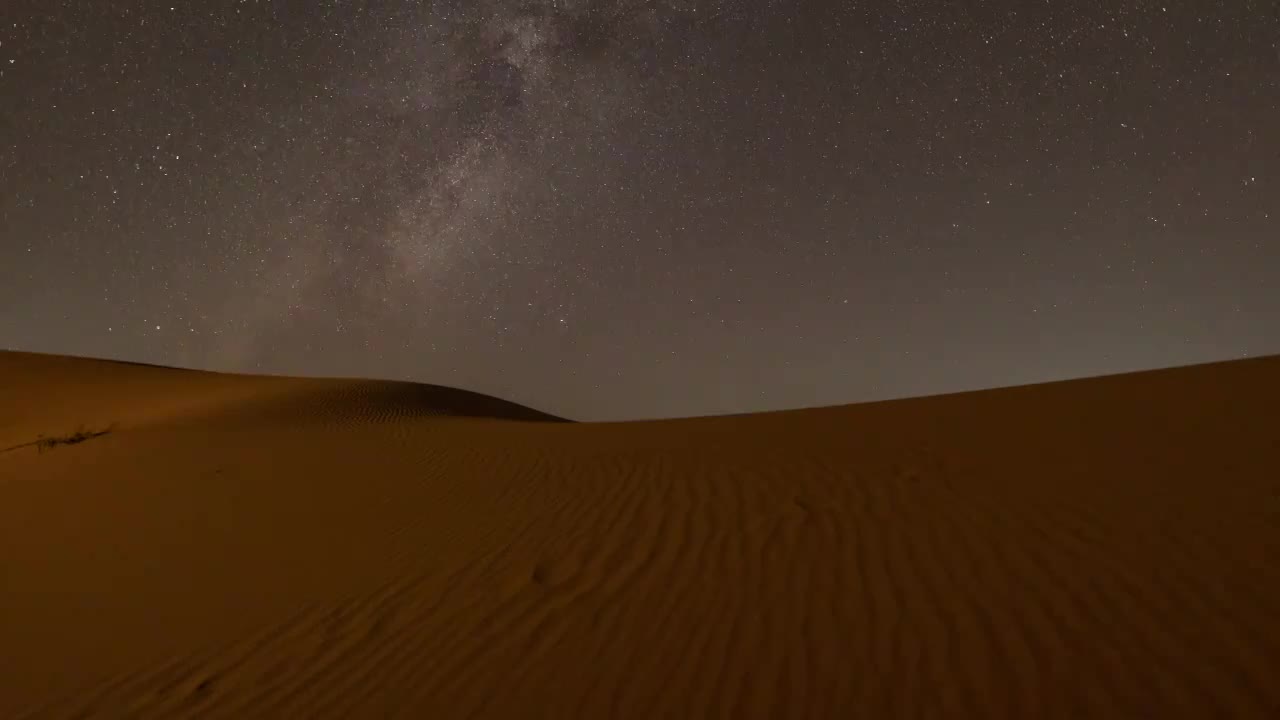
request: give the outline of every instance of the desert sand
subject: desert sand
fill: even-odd
[[[922,717],[1280,717],[1280,357],[914,399],[750,415],[620,423],[571,423],[473,393],[401,383],[238,376],[36,354],[0,353],[0,718],[297,717]]]

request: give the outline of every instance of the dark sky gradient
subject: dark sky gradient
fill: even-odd
[[[1274,2],[744,2],[539,0],[530,2],[88,1],[4,0],[0,9],[0,347],[239,371],[397,378],[466,387],[578,419],[616,419],[755,411],[937,393],[1280,352],[1280,5]]]

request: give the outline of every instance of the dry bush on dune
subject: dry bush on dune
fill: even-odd
[[[8,452],[28,447],[35,446],[40,454],[62,445],[72,445],[81,443],[91,439],[103,436],[111,432],[113,428],[109,426],[105,429],[96,431],[87,430],[82,426],[69,435],[50,437],[39,435],[36,440],[16,445],[0,450],[0,452]]]
[[[60,445],[71,445],[80,443],[87,440],[103,436],[111,432],[112,428],[109,427],[103,430],[93,431],[87,430],[82,427],[70,435],[48,438],[43,437],[36,441],[39,452],[43,452],[48,449],[52,449]]]

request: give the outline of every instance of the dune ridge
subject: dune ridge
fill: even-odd
[[[654,717],[1275,717],[1280,711],[1280,482],[1280,358],[1265,358],[924,398],[749,415],[622,423],[574,423],[473,392],[402,383],[239,376],[23,353],[0,353],[0,447],[110,427],[110,432],[42,452],[24,446],[0,457],[0,717]]]

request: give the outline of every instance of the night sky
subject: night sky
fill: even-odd
[[[1272,0],[1029,2],[733,2],[581,0],[405,2],[1,0],[0,5],[0,347],[224,370],[403,379],[464,387],[582,420],[714,414],[833,404],[1041,381],[1280,352],[1280,6]]]

